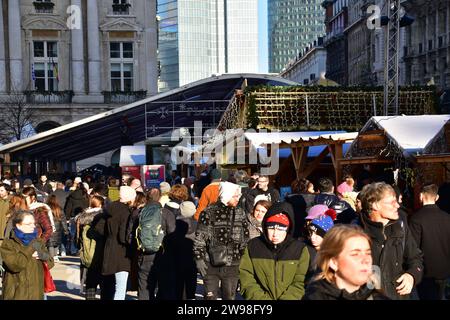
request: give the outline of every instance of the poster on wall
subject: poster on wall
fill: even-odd
[[[159,188],[160,183],[165,181],[165,166],[163,165],[145,165],[143,166],[142,167],[142,176],[144,180],[143,183],[146,188],[149,188],[154,187]]]
[[[142,182],[141,171],[141,166],[123,166],[121,167],[122,171],[122,175],[127,174],[129,174],[135,178],[141,180]]]

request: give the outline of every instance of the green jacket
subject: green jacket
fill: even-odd
[[[246,300],[300,300],[303,296],[305,292],[305,287],[304,283],[309,264],[310,258],[308,250],[304,243],[297,239],[292,238],[294,226],[292,213],[288,212],[286,208],[281,204],[270,207],[262,222],[263,234],[249,242],[240,263],[240,271],[241,293]],[[267,230],[266,223],[267,219],[278,213],[283,213],[287,215],[290,221],[290,225],[285,240],[281,243],[275,246],[267,237]]]
[[[6,228],[7,222],[7,218],[6,216],[9,210],[9,200],[0,199],[0,246],[4,237],[4,233]]]
[[[41,260],[35,259],[32,255],[35,251],[31,245],[25,246],[13,233],[10,239],[5,239],[0,249],[3,260],[3,265],[5,269],[5,274],[3,280],[3,300],[43,300],[44,295],[43,264]],[[34,241],[39,241],[41,245],[41,250],[48,253],[47,249],[43,241],[39,239]],[[53,260],[51,257],[48,263],[49,268],[53,267]]]
[[[120,198],[120,192],[118,187],[108,187],[108,198],[112,201],[110,202],[118,201]]]
[[[294,239],[290,239],[278,250],[270,249],[263,236],[251,240],[241,260],[240,267],[240,271],[241,293],[246,300],[300,300],[303,296],[305,291],[304,284],[305,277],[309,264],[309,253],[306,247],[298,240]]]

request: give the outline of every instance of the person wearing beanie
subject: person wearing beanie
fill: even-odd
[[[250,240],[242,258],[239,268],[240,275],[241,291],[242,296],[247,300],[298,300],[303,297],[305,290],[304,282],[306,273],[308,269],[310,260],[309,253],[304,243],[293,237],[294,224],[292,213],[287,212],[280,205],[277,209],[270,208],[264,217],[262,225],[264,235]]]
[[[222,182],[219,189],[220,201],[208,206],[199,216],[193,250],[197,268],[203,278],[205,289],[205,300],[216,300],[219,295],[219,290],[221,290],[223,300],[234,300],[239,278],[239,264],[243,253],[249,238],[248,222],[244,210],[238,205],[241,195],[241,186],[228,182]]]
[[[106,226],[104,234],[105,236],[105,243],[102,270],[102,276],[110,276],[105,278],[105,286],[112,292],[107,292],[105,296],[118,300],[125,300],[128,276],[131,269],[131,258],[129,254],[129,245],[126,232],[128,224],[132,211],[132,206],[136,197],[136,191],[132,188],[128,186],[121,186],[119,191],[120,195],[119,201],[114,201],[108,206],[106,216],[104,217]],[[115,281],[115,287],[111,282]]]
[[[174,247],[175,249],[174,256],[175,254],[175,270],[174,275],[176,279],[175,292],[175,300],[195,300],[195,296],[197,279],[197,270],[193,256],[193,248],[197,223],[193,218],[196,211],[196,207],[194,203],[190,201],[183,201],[180,205],[180,216],[177,217],[176,222],[176,226],[173,238],[175,239]]]
[[[328,216],[324,215],[316,218],[312,220],[308,226],[309,239],[311,244],[317,252],[318,251],[325,235],[334,225],[332,218]]]
[[[169,183],[165,182],[161,182],[160,185],[161,196],[159,201],[162,207],[164,207],[166,203],[170,201],[169,194],[171,190],[171,187]]]
[[[212,180],[210,184],[203,189],[194,218],[196,220],[198,220],[201,213],[205,208],[214,203],[217,202],[219,195],[219,185],[221,181],[221,175],[220,171],[216,169],[211,169],[210,176]]]

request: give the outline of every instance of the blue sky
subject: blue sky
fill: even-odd
[[[259,49],[259,73],[268,73],[268,32],[267,19],[268,21],[267,12],[267,0],[258,0],[258,20],[259,28],[258,32],[259,36],[258,35]]]

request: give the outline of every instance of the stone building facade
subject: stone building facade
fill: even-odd
[[[406,55],[405,58],[405,76],[406,84],[417,85],[424,85],[432,81],[441,90],[450,90],[450,84],[450,1],[446,0],[436,1],[414,0],[416,1],[406,0],[402,4],[407,12],[416,19],[411,26],[406,27],[406,38],[405,45],[402,49]]]
[[[8,99],[11,94],[24,94],[27,103],[37,109],[35,127],[36,131],[42,131],[65,124],[153,95],[157,93],[157,59],[156,0],[0,0],[0,100]]]

